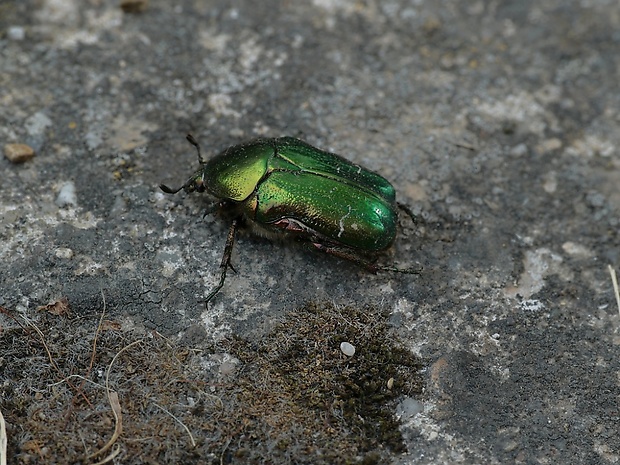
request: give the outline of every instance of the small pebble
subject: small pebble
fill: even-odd
[[[414,416],[419,414],[424,411],[424,404],[416,399],[405,397],[396,407],[396,411],[397,417],[401,419],[402,421],[406,421]]]
[[[33,158],[34,154],[34,150],[29,146],[25,144],[17,143],[11,143],[4,146],[4,152],[7,159],[13,163],[23,163]]]
[[[139,13],[145,10],[148,4],[148,0],[122,0],[120,5],[122,10],[126,13]]]
[[[10,40],[19,41],[24,40],[25,36],[25,30],[23,27],[19,26],[13,26],[8,28],[7,32],[7,36]]]
[[[66,182],[61,188],[55,202],[59,207],[70,206],[77,206],[77,199],[75,186],[73,182]]]
[[[73,258],[74,254],[72,249],[68,248],[57,248],[55,251],[55,256],[58,258],[65,259],[69,259]]]
[[[355,346],[351,344],[348,342],[342,342],[340,346],[341,351],[347,356],[352,357],[355,353]]]

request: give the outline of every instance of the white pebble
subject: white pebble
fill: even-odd
[[[19,26],[12,26],[8,28],[7,35],[8,38],[15,41],[19,41],[24,40],[25,36],[25,31],[23,27]]]
[[[403,421],[405,421],[424,411],[424,404],[416,399],[405,397],[396,407],[396,413],[397,417]]]
[[[351,344],[348,342],[342,342],[340,346],[341,351],[347,356],[352,357],[355,353],[355,346]]]
[[[57,248],[55,251],[55,256],[58,258],[67,259],[72,259],[74,254],[72,249],[68,248]]]
[[[77,199],[75,185],[73,182],[68,182],[63,184],[57,197],[55,203],[60,207],[69,206],[67,205],[73,206],[77,205]]]

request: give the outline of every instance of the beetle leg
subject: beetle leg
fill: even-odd
[[[226,203],[225,201],[221,201],[216,203],[215,203],[206,208],[204,213],[203,215],[203,219],[207,216],[211,214],[216,212],[216,211],[225,207]]]
[[[175,194],[181,190],[185,186],[178,187],[180,188],[174,189],[169,187],[164,184],[160,184],[159,186],[162,191],[169,194]]]
[[[235,271],[230,262],[233,248],[236,231],[240,220],[236,217],[232,222],[229,230],[222,259],[220,265],[220,281],[208,295],[205,301],[205,308],[208,308],[208,304],[222,288],[226,278],[227,271],[229,267]]]
[[[397,206],[409,216],[415,225],[418,222],[417,217],[413,212],[409,206],[403,203],[397,202]]]
[[[298,222],[285,218],[277,221],[273,223],[273,226],[281,229],[287,232],[307,232],[307,228],[303,228]]]
[[[312,244],[317,250],[351,261],[359,266],[366,268],[369,272],[376,273],[379,271],[385,271],[402,273],[407,274],[420,274],[423,268],[421,266],[401,269],[396,267],[378,265],[374,262],[360,256],[351,251],[335,246],[329,246],[319,243],[313,242]]]
[[[379,267],[369,260],[361,257],[358,255],[341,247],[333,246],[327,246],[327,245],[315,242],[310,243],[318,250],[353,262],[359,266],[363,267],[374,273],[376,273],[382,267]]]
[[[205,162],[202,156],[199,144],[192,134],[187,134],[186,139],[188,142],[196,148],[199,161],[200,165],[204,165],[206,163]]]
[[[408,268],[403,268],[405,269],[395,267],[385,266],[378,266],[376,267],[378,271],[386,271],[407,274],[420,274],[423,270],[423,268],[420,264],[420,266]]]

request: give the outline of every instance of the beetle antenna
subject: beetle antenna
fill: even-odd
[[[192,134],[187,134],[186,138],[190,144],[194,146],[196,148],[198,156],[199,162],[202,165],[206,164],[205,163],[204,159],[202,157],[200,147],[198,142],[194,137]]]

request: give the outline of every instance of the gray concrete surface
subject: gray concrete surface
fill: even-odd
[[[26,143],[36,151],[34,158],[18,166],[2,156],[0,199],[0,305],[27,315],[48,302],[65,296],[76,314],[96,315],[104,292],[110,313],[126,324],[156,329],[170,337],[199,326],[210,340],[231,334],[260,339],[286,313],[308,301],[327,300],[337,303],[390,307],[396,332],[413,352],[427,360],[427,390],[415,403],[405,398],[401,412],[408,453],[395,458],[396,463],[617,463],[620,459],[620,361],[619,314],[607,265],[620,269],[620,52],[620,7],[616,1],[345,1],[150,1],[143,13],[124,14],[115,1],[3,1],[0,5],[0,144]],[[371,274],[343,261],[241,233],[232,259],[236,269],[206,312],[201,301],[216,281],[228,225],[202,213],[209,203],[204,196],[164,195],[157,184],[180,185],[196,167],[195,153],[183,138],[189,131],[200,141],[206,156],[257,136],[295,135],[373,169],[392,181],[402,202],[409,204],[422,219],[415,228],[405,220],[393,250],[381,259],[404,266],[423,265],[422,275]]]

